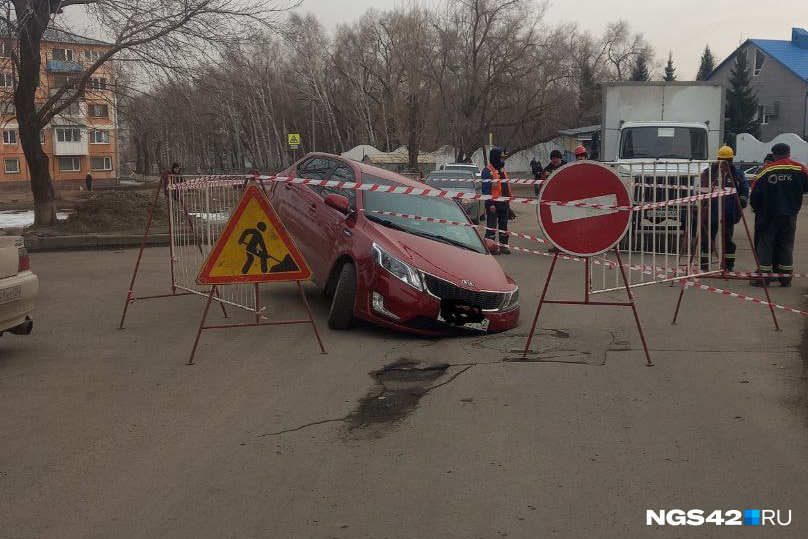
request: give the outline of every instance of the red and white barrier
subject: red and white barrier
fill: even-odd
[[[797,314],[808,316],[808,312],[802,311],[794,308],[772,303],[756,298],[724,290],[719,288],[706,285],[688,280],[683,285],[687,288],[693,288],[734,298],[774,308],[780,310]]]

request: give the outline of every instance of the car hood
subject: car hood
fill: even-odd
[[[496,259],[489,254],[477,253],[469,250],[368,222],[368,226],[374,229],[374,234],[371,235],[380,246],[394,256],[424,272],[451,282],[459,286],[480,291],[493,291],[504,292],[514,290],[516,287],[506,275]],[[473,282],[473,287],[461,281],[464,280]]]

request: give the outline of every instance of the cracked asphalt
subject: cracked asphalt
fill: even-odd
[[[33,335],[0,337],[0,538],[341,538],[734,537],[752,533],[747,528],[646,526],[646,509],[792,509],[791,526],[756,528],[755,537],[808,537],[808,405],[805,318],[778,312],[783,331],[775,332],[765,307],[695,290],[687,290],[678,326],[670,326],[679,288],[662,285],[637,289],[636,296],[655,367],[646,367],[630,309],[548,306],[542,314],[539,333],[526,360],[520,358],[550,259],[521,253],[499,258],[521,286],[521,326],[508,334],[427,340],[365,325],[346,332],[329,331],[325,323],[328,305],[312,286],[305,286],[329,355],[321,355],[307,326],[248,328],[205,332],[193,366],[185,366],[205,302],[195,296],[139,302],[131,307],[125,331],[116,330],[136,250],[34,253],[31,264],[42,280]],[[146,250],[138,292],[163,293],[168,289],[168,249]],[[583,269],[574,262],[561,262],[549,293],[556,298],[582,297]],[[303,314],[294,286],[276,285],[263,292],[270,317]],[[808,279],[789,289],[772,288],[775,301],[805,309]],[[802,217],[796,251],[797,271],[808,269],[808,220]],[[718,281],[719,287],[760,295],[742,282]],[[521,214],[515,229],[536,233],[529,216]],[[748,267],[749,252],[741,247],[739,266]]]

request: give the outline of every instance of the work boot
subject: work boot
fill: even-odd
[[[779,278],[779,282],[781,287],[790,287],[791,285],[791,277],[787,277],[789,278]]]
[[[507,246],[503,245],[501,246],[500,247],[499,252],[506,255],[511,254],[511,252],[509,248]]]
[[[733,272],[734,270],[734,260],[728,260],[726,261],[725,262],[725,271],[728,272]]]
[[[750,285],[756,287],[763,287],[764,283],[763,279],[759,278],[755,278],[755,279],[750,280]],[[765,279],[766,285],[767,287],[772,285],[772,279],[768,278]]]

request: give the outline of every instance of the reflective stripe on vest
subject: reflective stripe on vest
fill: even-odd
[[[502,197],[502,183],[495,180],[501,180],[499,173],[500,172],[489,163],[486,168],[488,169],[491,174],[492,178],[491,186],[491,197]],[[505,180],[509,179],[507,171],[503,171]]]

